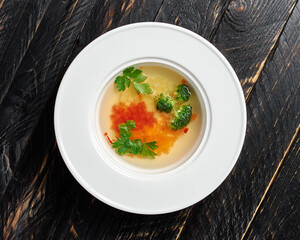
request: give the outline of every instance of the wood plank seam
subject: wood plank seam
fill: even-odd
[[[193,204],[190,208],[190,210],[189,210],[185,219],[184,222],[183,222],[181,227],[179,227],[179,231],[177,235],[175,240],[178,240],[182,232],[183,228],[184,228],[187,221],[189,217],[191,212],[193,211],[191,210],[195,207],[194,206]]]
[[[0,3],[0,9],[1,9],[4,3],[4,0],[2,0]]]
[[[154,18],[153,21],[156,22],[158,16],[162,8],[162,6],[165,2],[167,0],[162,0],[162,1],[157,12],[156,13]]]
[[[211,42],[215,36],[218,30],[225,15],[228,9],[230,4],[233,0],[232,0],[228,1],[228,2],[223,13],[222,13],[219,21],[217,25],[213,30],[209,38],[210,43]]]
[[[279,163],[268,185],[258,205],[255,210],[253,215],[247,226],[245,231],[242,236],[241,240],[243,240],[251,225],[264,200],[270,188],[278,174],[279,171],[286,157],[290,151],[291,146],[292,146],[295,141],[298,134],[299,134],[300,125],[300,123],[296,129],[295,133],[292,138],[287,148],[284,153],[282,158]]]
[[[254,77],[253,82],[254,82],[250,90],[246,95],[246,104],[250,99],[251,97],[256,84],[264,69],[267,64],[272,58],[277,48],[279,41],[290,18],[299,0],[297,0],[292,7],[286,20],[282,28],[277,36],[277,37],[267,56],[262,62],[260,67]]]

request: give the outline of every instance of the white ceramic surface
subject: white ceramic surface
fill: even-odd
[[[189,206],[201,200],[217,188],[228,175],[236,162],[243,144],[246,127],[246,111],[243,93],[237,77],[231,66],[221,53],[207,41],[198,35],[186,29],[172,25],[161,23],[137,23],[115,29],[101,36],[88,45],[74,60],[67,71],[60,86],[56,100],[54,121],[55,125],[55,131],[59,149],[66,164],[73,175],[84,188],[98,199],[112,206],[129,212],[147,214],[157,214],[175,211]],[[192,156],[179,166],[159,172],[145,172],[120,166],[113,155],[97,132],[96,115],[97,102],[101,90],[114,74],[128,66],[144,62],[154,62],[166,64],[179,70],[189,77],[200,94],[206,110],[205,118],[206,127],[200,144]]]

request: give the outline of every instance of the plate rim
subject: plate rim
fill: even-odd
[[[80,184],[83,187],[91,194],[98,199],[107,204],[118,209],[129,212],[141,214],[162,214],[172,212],[183,209],[191,205],[190,203],[184,204],[175,209],[171,209],[148,211],[144,211],[140,209],[135,209],[121,204],[117,202],[112,201],[93,189],[86,182],[78,173],[67,156],[67,154],[62,146],[61,137],[59,133],[57,125],[58,119],[57,105],[59,104],[62,94],[64,79],[74,61],[80,56],[84,54],[98,42],[107,37],[120,31],[125,31],[127,29],[144,26],[164,27],[177,30],[186,34],[200,41],[220,58],[223,63],[229,71],[236,86],[237,91],[242,104],[241,105],[241,117],[243,121],[239,144],[236,148],[235,154],[232,158],[233,160],[228,168],[222,177],[220,177],[212,190],[202,198],[192,204],[199,202],[218,188],[232,170],[238,159],[238,157],[242,149],[246,133],[247,119],[246,105],[243,92],[239,81],[234,70],[228,61],[216,47],[215,47],[208,41],[199,35],[185,28],[166,23],[150,22],[142,22],[138,23],[134,23],[118,27],[96,38],[83,49],[75,58],[69,66],[63,77],[59,87],[55,103],[54,118],[55,135],[57,140],[59,150],[67,167],[74,177]]]

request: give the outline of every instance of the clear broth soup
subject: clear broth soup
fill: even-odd
[[[145,95],[138,94],[132,85],[124,91],[118,91],[114,83],[115,77],[109,82],[103,91],[97,114],[97,124],[99,124],[101,134],[105,137],[107,144],[118,157],[127,163],[136,167],[149,170],[165,168],[172,168],[179,165],[190,157],[200,144],[199,138],[202,126],[203,120],[201,105],[198,96],[187,79],[177,72],[161,65],[149,64],[139,64],[134,67],[140,68],[147,77],[144,83],[148,83],[154,93]],[[153,117],[143,120],[145,125],[150,124],[155,118],[153,126],[149,127],[145,126],[136,134],[133,129],[133,138],[135,135],[141,138],[145,138],[149,140],[157,141],[158,149],[153,150],[159,154],[153,159],[144,158],[132,155],[118,155],[112,145],[110,141],[115,141],[119,135],[113,122],[112,117],[118,111],[123,108],[127,109],[134,108],[133,112],[127,115],[133,114],[135,118],[148,115]],[[185,127],[176,131],[171,129],[165,122],[168,117],[169,119],[169,114],[160,112],[156,109],[156,105],[154,101],[155,97],[161,93],[165,93],[172,96],[177,86],[183,83],[186,84],[191,91],[191,95],[188,101],[183,104],[192,106],[192,117],[190,123]],[[140,103],[146,108],[146,113],[139,111],[139,107],[136,105]]]

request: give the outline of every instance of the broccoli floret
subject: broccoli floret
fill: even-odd
[[[190,121],[192,113],[192,107],[189,105],[181,105],[178,109],[174,111],[174,116],[171,121],[171,125],[170,123],[172,129],[177,130],[186,126]]]
[[[167,112],[168,114],[172,110],[175,103],[173,99],[169,96],[163,93],[161,93],[155,100],[156,104],[156,108],[160,111]]]
[[[185,102],[189,100],[191,93],[187,85],[183,84],[179,84],[181,85],[178,85],[175,91],[175,99],[176,99],[180,102]]]

